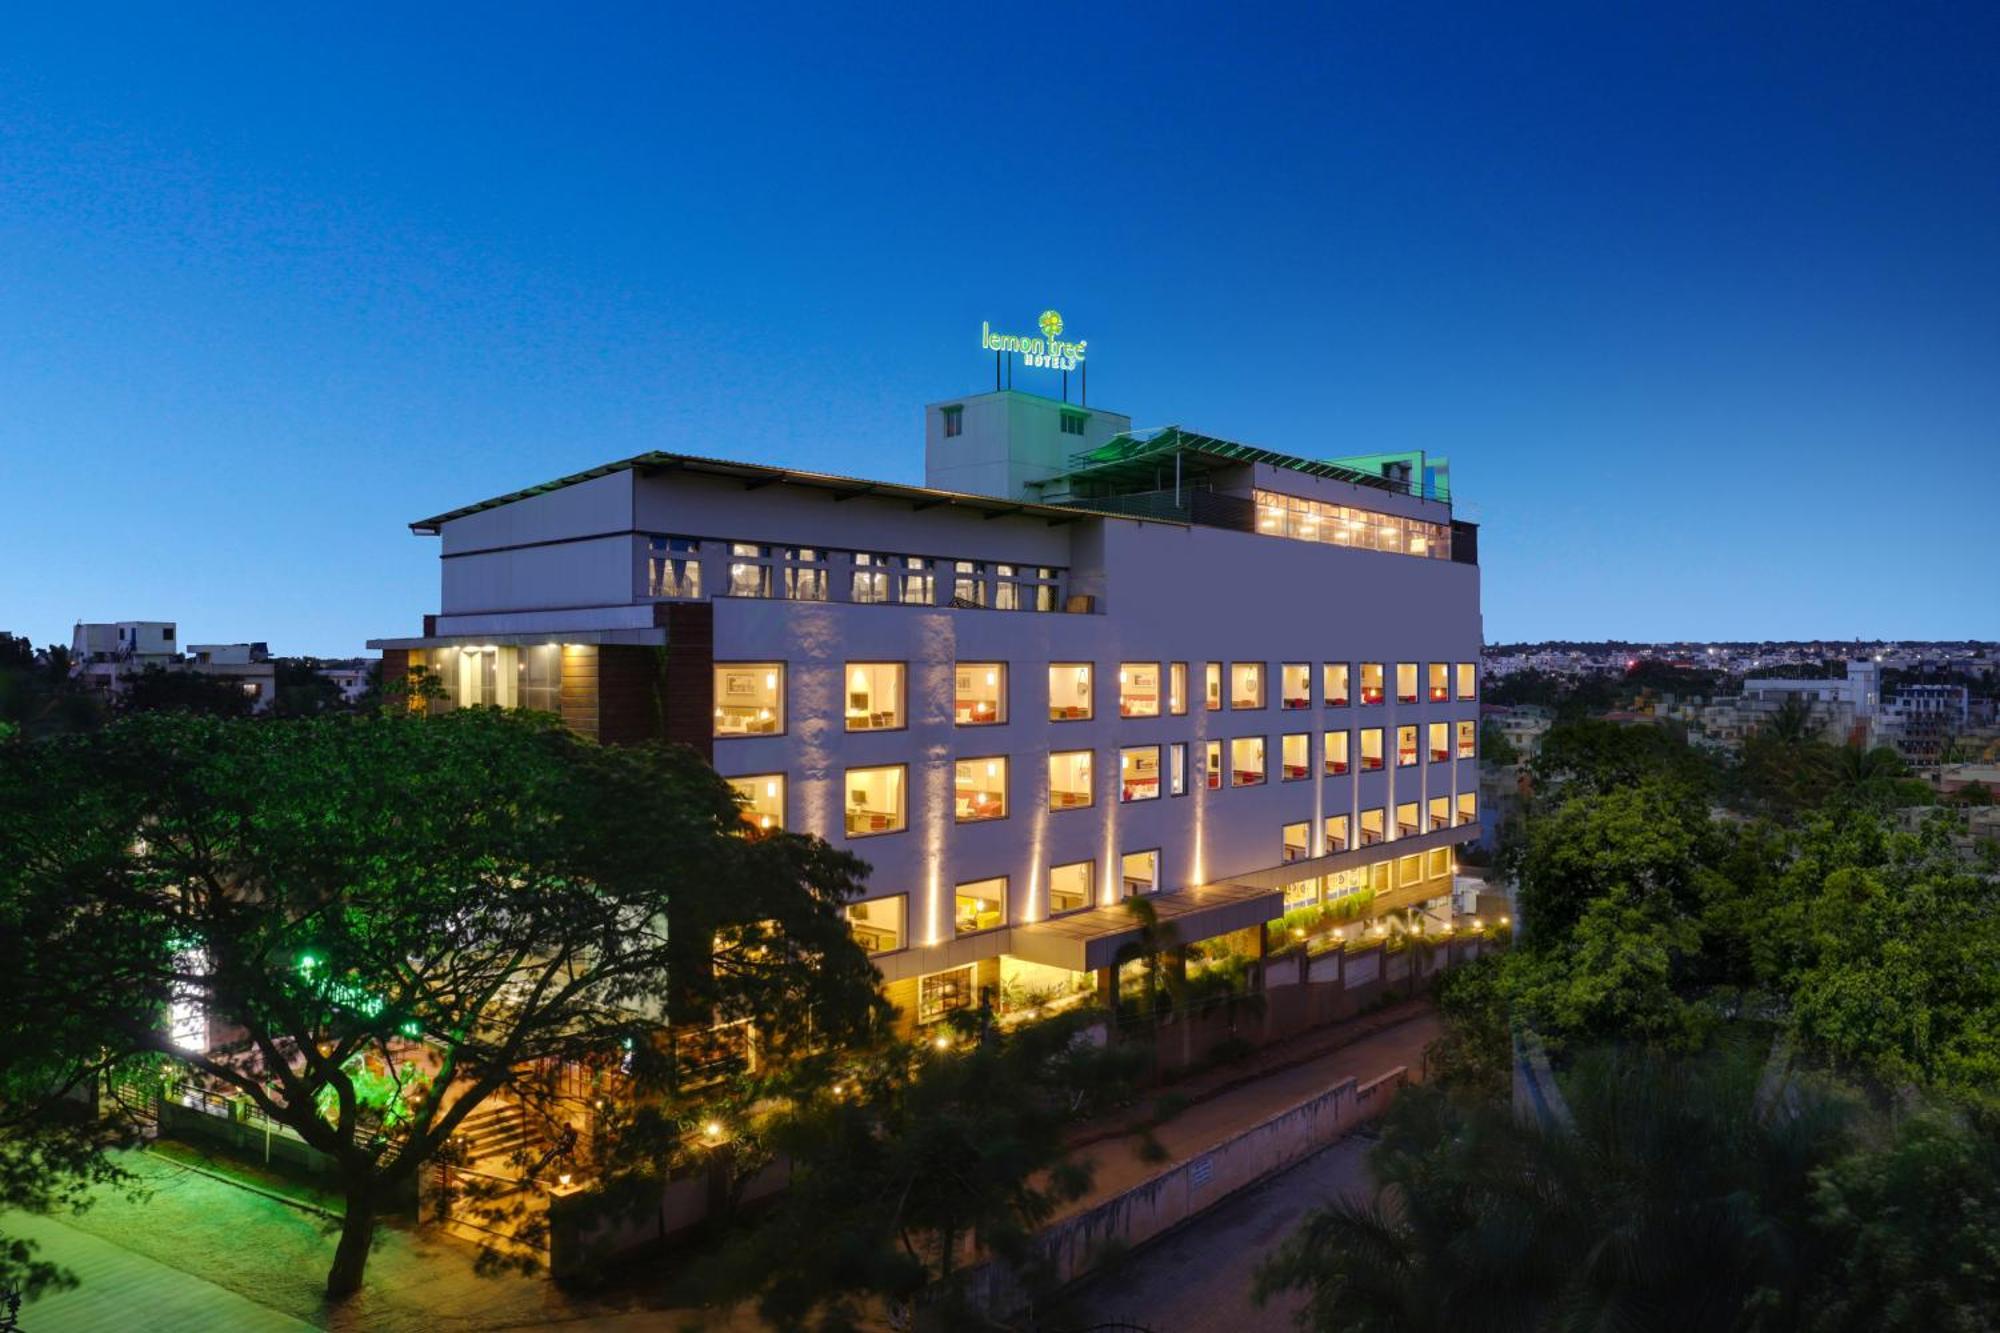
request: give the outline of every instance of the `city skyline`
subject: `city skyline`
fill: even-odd
[[[943,20],[773,16],[696,36],[641,10],[584,29],[505,9],[472,34],[442,18],[404,18],[392,42],[270,13],[215,31],[144,13],[88,32],[36,15],[0,60],[0,259],[13,279],[0,301],[0,449],[15,502],[0,551],[24,576],[0,600],[0,629],[65,643],[74,620],[170,619],[200,641],[266,640],[276,652],[343,656],[411,621],[437,588],[435,553],[408,521],[655,448],[910,483],[921,476],[921,404],[991,386],[979,325],[1020,330],[1051,306],[1091,345],[1093,405],[1311,458],[1417,447],[1450,457],[1460,516],[1481,524],[1486,641],[1983,637],[2000,621],[1954,539],[1977,530],[2000,472],[2000,329],[1996,112],[1981,75],[1997,31],[1992,14],[1821,17],[1813,27],[1715,9],[1639,19],[1581,9],[1527,15],[1255,17],[1185,38],[1078,15],[1063,39]],[[1055,393],[1054,372],[1017,370],[1016,387]]]

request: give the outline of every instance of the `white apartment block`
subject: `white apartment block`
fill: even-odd
[[[1475,527],[1452,519],[1447,464],[1415,453],[1322,463],[1171,428],[1133,433],[1126,418],[1006,389],[929,406],[924,488],[660,452],[624,460],[412,524],[441,542],[441,602],[418,637],[378,640],[386,682],[422,669],[444,687],[443,707],[483,704],[545,708],[606,743],[664,739],[693,745],[742,791],[750,823],[815,833],[870,863],[867,894],[849,913],[906,1015],[928,1022],[989,992],[1117,990],[1119,950],[1139,933],[1121,898],[1146,894],[1185,944],[1223,937],[1261,954],[1267,923],[1294,907],[1368,891],[1376,914],[1449,901],[1454,846],[1478,837],[1478,664],[1482,637]]]

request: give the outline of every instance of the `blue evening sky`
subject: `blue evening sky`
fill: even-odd
[[[1051,305],[1092,345],[1094,403],[1289,452],[1320,456],[1419,447],[1451,456],[1462,515],[1481,521],[1487,637],[2000,636],[1992,555],[2000,446],[2000,10],[1993,5],[1574,5],[1252,7],[471,5],[44,8],[10,13],[0,56],[0,629],[65,641],[73,619],[175,618],[186,641],[268,639],[276,652],[357,653],[365,637],[411,633],[436,602],[435,544],[407,534],[408,520],[653,447],[911,481],[921,480],[921,403],[990,385],[979,320],[1020,327]],[[1315,603],[1337,616],[1342,590],[1272,590],[1274,615]]]

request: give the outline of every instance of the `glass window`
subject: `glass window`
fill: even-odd
[[[1360,731],[1360,767],[1363,772],[1380,771],[1384,766],[1383,729],[1379,728],[1367,728]]]
[[[1329,854],[1346,851],[1349,845],[1349,817],[1345,814],[1326,817],[1323,823],[1324,853]]]
[[[1169,713],[1176,716],[1185,715],[1188,710],[1187,698],[1188,682],[1188,665],[1184,662],[1174,662],[1169,665],[1168,690]]]
[[[828,601],[828,568],[829,552],[822,548],[793,547],[785,549],[784,594],[787,599],[806,601]]]
[[[517,650],[518,678],[518,701],[521,708],[555,713],[560,711],[561,662],[562,648],[558,644],[523,646]]]
[[[1345,731],[1332,731],[1323,734],[1323,747],[1324,773],[1329,776],[1343,775],[1350,772],[1349,733]]]
[[[1418,763],[1418,729],[1413,724],[1396,728],[1398,767],[1412,766]]]
[[[1087,808],[1093,805],[1093,751],[1052,752],[1049,756],[1049,808],[1053,811]]]
[[[1141,663],[1128,662],[1120,664],[1118,671],[1120,717],[1157,717],[1160,713],[1160,668],[1158,663]]]
[[[997,662],[959,662],[955,668],[954,721],[960,726],[999,725],[1007,721],[1006,694],[1006,664]]]
[[[1222,788],[1224,767],[1222,742],[1218,740],[1205,741],[1204,773],[1206,789],[1215,790]]]
[[[1451,873],[1451,854],[1449,848],[1440,847],[1432,849],[1425,854],[1426,876],[1434,879]]]
[[[919,978],[918,1023],[923,1024],[937,1021],[951,1014],[972,1008],[976,1001],[975,970],[971,965]]]
[[[952,606],[960,608],[984,608],[987,603],[987,578],[984,563],[969,561],[957,561],[953,563]]]
[[[906,943],[907,895],[898,894],[848,904],[845,909],[853,936],[858,944],[869,954],[889,953],[901,949]]]
[[[1004,755],[957,760],[954,766],[955,821],[961,823],[1003,818],[1007,815],[1007,759]]]
[[[1415,802],[1400,803],[1395,807],[1396,825],[1396,837],[1403,838],[1414,836],[1419,832],[1420,818],[1419,805]]]
[[[893,588],[890,567],[892,561],[890,557],[868,553],[856,553],[852,556],[851,599],[854,603],[873,604],[885,604],[891,600]]]
[[[1447,663],[1433,662],[1427,666],[1427,697],[1430,702],[1444,702],[1450,699],[1449,667]]]
[[[1087,663],[1054,663],[1048,669],[1049,697],[1049,716],[1052,721],[1086,720],[1092,717],[1092,666]]]
[[[848,837],[859,837],[900,831],[906,827],[906,765],[894,765],[870,768],[850,768],[844,774],[845,806],[845,828]]]
[[[1283,781],[1305,780],[1311,776],[1310,761],[1310,733],[1294,733],[1285,735],[1281,739],[1281,768]]]
[[[1478,818],[1477,794],[1473,792],[1463,792],[1457,796],[1457,821],[1460,826],[1476,822]]]
[[[785,779],[783,774],[764,774],[729,778],[728,781],[745,803],[743,813],[745,821],[762,830],[782,829],[784,825]]]
[[[1456,753],[1458,759],[1471,759],[1476,757],[1477,749],[1477,723],[1471,720],[1463,720],[1456,723]]]
[[[999,927],[1005,923],[1008,879],[1003,876],[958,885],[955,890],[955,933],[961,936]]]
[[[1457,664],[1456,676],[1457,697],[1462,700],[1474,699],[1477,695],[1477,664],[1472,662],[1462,662]]]
[[[1310,853],[1310,822],[1299,822],[1284,825],[1282,829],[1281,842],[1282,863],[1289,863],[1307,858]]]
[[[1364,706],[1384,703],[1384,673],[1382,664],[1363,662],[1360,667],[1360,692],[1361,702]]]
[[[728,595],[734,597],[769,598],[772,594],[770,547],[751,543],[731,543],[728,573]]]
[[[902,603],[909,605],[933,605],[935,600],[935,585],[934,562],[922,557],[908,556],[903,559]]]
[[[900,663],[848,663],[846,670],[846,694],[845,725],[847,731],[895,730],[906,726],[904,705],[905,685],[905,666]]]
[[[1265,739],[1261,736],[1231,739],[1230,753],[1231,785],[1238,787],[1263,784],[1267,779]]]
[[[1397,663],[1396,671],[1397,679],[1397,702],[1406,704],[1418,702],[1418,668],[1416,663]]]
[[[702,596],[699,554],[700,542],[691,539],[660,536],[649,540],[649,596],[657,598],[698,598]]]
[[[1204,667],[1205,683],[1205,708],[1209,710],[1219,710],[1222,705],[1222,664],[1215,662],[1207,662]]]
[[[1265,706],[1263,663],[1231,663],[1231,690],[1230,705],[1232,709],[1259,709]]]
[[[1003,563],[995,566],[996,582],[994,592],[994,608],[1001,610],[1017,610],[1026,609],[1022,595],[1021,584],[1017,578],[1018,566]]]
[[[1281,666],[1281,709],[1304,709],[1312,707],[1309,664],[1286,663]]]
[[[963,405],[954,405],[941,408],[942,433],[945,438],[952,438],[960,436],[963,430]]]
[[[1452,826],[1452,815],[1451,800],[1450,796],[1439,796],[1430,799],[1427,804],[1427,818],[1426,831],[1433,832]]]
[[[1449,723],[1435,722],[1428,725],[1428,762],[1435,763],[1448,762],[1452,757],[1450,730]]]
[[[1156,799],[1160,794],[1160,748],[1156,746],[1127,747],[1120,751],[1120,803]]]
[[[1398,858],[1396,862],[1396,874],[1398,886],[1405,887],[1420,884],[1423,878],[1422,869],[1422,857],[1418,853]]]
[[[1049,914],[1054,915],[1090,907],[1094,900],[1094,860],[1051,866],[1049,881]]]
[[[1390,887],[1391,863],[1385,860],[1371,864],[1368,868],[1368,887],[1378,898],[1387,893]]]
[[[1283,905],[1285,911],[1289,912],[1314,905],[1319,901],[1321,877],[1310,877],[1283,885],[1284,894]]]
[[[781,734],[784,729],[784,665],[779,663],[730,663],[714,667],[714,735],[718,737]]]
[[[1348,663],[1326,663],[1323,667],[1323,692],[1325,705],[1329,707],[1343,707],[1350,705],[1350,668]]]
[[[1378,807],[1361,810],[1359,821],[1361,846],[1369,846],[1384,842],[1385,834],[1384,810]]]
[[[1185,795],[1187,790],[1187,768],[1188,748],[1185,742],[1170,743],[1168,750],[1168,766],[1169,794],[1176,797]]]
[[[1155,893],[1159,886],[1159,853],[1157,849],[1125,853],[1121,859],[1123,897],[1127,898]]]

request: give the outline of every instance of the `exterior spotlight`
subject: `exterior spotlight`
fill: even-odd
[[[567,1188],[571,1185],[572,1179],[571,1173],[567,1172],[559,1173],[558,1180],[559,1187]]]
[[[933,1039],[933,1046],[939,1050],[948,1050],[951,1044],[949,1036],[940,1034]]]
[[[704,1125],[703,1134],[712,1140],[721,1136],[722,1128],[719,1122],[711,1120]]]

